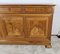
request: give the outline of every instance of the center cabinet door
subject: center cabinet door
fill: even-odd
[[[17,38],[19,38],[24,37],[23,28],[23,17],[15,14],[16,15],[8,15],[3,17],[3,19],[5,30],[6,34],[5,38],[14,38],[12,39]]]

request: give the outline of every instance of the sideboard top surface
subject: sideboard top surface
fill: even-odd
[[[25,6],[57,6],[54,4],[0,4],[0,6],[22,6],[20,5]]]

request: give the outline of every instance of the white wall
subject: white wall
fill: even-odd
[[[58,32],[59,30],[60,32],[60,17],[59,19],[60,15],[60,4],[59,0],[0,0],[0,4],[56,4],[54,16],[53,21],[52,34],[57,34]]]

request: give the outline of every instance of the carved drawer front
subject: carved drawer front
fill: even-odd
[[[42,13],[40,14],[45,13],[52,13],[53,12],[53,8],[49,6],[24,6],[24,13],[29,13],[33,14],[34,13]]]
[[[4,18],[3,17],[5,25],[6,29],[6,35],[7,37],[5,38],[12,38],[13,37],[14,38],[23,37],[23,17],[17,16],[13,15],[15,16],[12,16]]]
[[[11,13],[23,13],[23,8],[21,7],[11,7],[13,8],[9,8],[11,9]]]
[[[8,7],[0,7],[0,13],[9,13],[10,12],[10,8]]]
[[[14,7],[12,6],[10,7],[11,6],[7,7],[9,6],[3,7],[5,6],[1,7],[0,5],[0,13],[23,13],[23,8],[21,7]]]
[[[27,31],[26,36],[29,37],[44,37],[42,38],[47,37],[48,29],[48,22],[49,16],[45,15],[47,16],[43,15],[39,15],[41,16],[34,15],[36,16],[26,16],[26,28],[27,26],[26,33]]]

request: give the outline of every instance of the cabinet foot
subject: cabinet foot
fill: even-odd
[[[52,47],[51,44],[49,45],[45,45],[45,48],[51,48]]]

